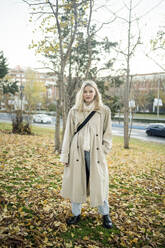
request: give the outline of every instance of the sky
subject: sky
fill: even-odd
[[[29,20],[29,10],[27,5],[20,0],[0,0],[0,50],[3,50],[5,57],[7,57],[8,64],[11,69],[18,65],[25,67],[38,68],[43,66],[41,62],[41,57],[35,56],[35,51],[28,48],[33,38],[33,27]],[[144,56],[144,51],[148,51],[149,40],[155,36],[160,27],[164,25],[165,17],[165,0],[162,1],[158,0],[133,0],[134,4],[139,3],[132,14],[142,17],[139,26],[141,33],[143,45],[140,45],[137,49],[134,57],[131,62],[131,73],[148,73],[161,71],[162,70],[149,59]],[[98,25],[111,19],[112,17],[112,11],[116,12],[118,10],[117,14],[121,17],[127,18],[128,13],[124,7],[129,1],[127,0],[102,0],[100,4],[108,3],[108,7],[99,8],[93,17],[94,21],[98,23]],[[123,41],[126,41],[127,31],[127,25],[120,19],[119,19],[110,25],[105,25],[103,30],[97,36],[103,37],[106,35],[113,41],[121,42],[122,49],[125,50],[127,46]],[[135,37],[138,31],[135,24],[132,30]],[[153,9],[157,4],[158,6]],[[149,13],[145,12],[149,11]]]
[[[141,39],[142,45],[137,46],[134,57],[132,57],[130,65],[130,70],[132,74],[141,73],[149,73],[162,71],[153,61],[145,56],[145,53],[148,53],[150,50],[150,40],[156,37],[157,31],[161,29],[165,24],[165,0],[133,0],[133,7],[132,15],[133,19],[139,18],[138,29],[136,22],[133,22],[131,28],[132,34],[135,38],[131,42],[135,44],[139,30],[140,30]],[[95,18],[97,23],[108,22],[108,20],[112,20],[113,18],[112,12],[116,13],[120,18],[117,19],[109,25],[105,25],[102,34],[106,34],[112,41],[117,41],[120,45],[122,51],[126,52],[127,48],[127,40],[128,26],[126,22],[121,18],[128,19],[128,12],[126,6],[131,0],[102,0],[102,7],[104,2],[109,5],[104,8],[99,9],[99,21],[97,17],[97,12]],[[117,67],[119,67],[121,57],[123,60],[123,56],[117,56]],[[154,57],[160,61],[160,57]],[[165,65],[165,59],[164,62]]]
[[[31,25],[29,21],[29,15],[27,6],[20,0],[1,0],[0,3],[0,50],[3,50],[5,57],[7,57],[9,67],[14,67],[18,65],[27,67],[31,67],[42,66],[37,60],[37,58],[32,50],[28,49],[32,39],[33,34]]]

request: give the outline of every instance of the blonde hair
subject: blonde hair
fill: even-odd
[[[96,93],[95,98],[94,96],[95,110],[101,109],[100,108],[102,105],[103,107],[102,97],[100,93],[96,83],[95,82],[91,80],[88,80],[83,82],[81,87],[80,89],[76,95],[75,108],[79,110],[79,111],[83,111],[84,109],[83,110],[84,105],[84,101],[83,97],[84,89],[86,86],[90,86],[94,88]]]

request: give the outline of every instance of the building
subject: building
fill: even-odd
[[[138,74],[130,75],[130,90],[129,97],[130,95],[129,101],[133,100],[135,103],[135,110],[137,111],[150,112],[155,112],[157,108],[154,108],[154,102],[160,102],[153,99],[161,99],[162,103],[163,103],[160,107],[160,112],[165,112],[165,72],[157,72],[155,73]],[[120,87],[116,87],[114,83],[112,87],[110,85],[109,94],[113,96],[117,96],[120,98],[121,102],[124,102],[124,82],[126,77],[122,76],[120,78],[123,82],[123,83]]]
[[[39,82],[44,83],[44,84],[46,88],[46,92],[47,102],[50,103],[55,103],[57,98],[58,98],[58,91],[56,83],[57,78],[55,73],[49,72],[40,72],[33,69],[28,68],[28,69],[21,68],[21,66],[18,66],[15,68],[10,69],[8,75],[13,81],[17,81],[20,91],[15,97],[15,109],[20,108],[24,109],[24,107],[27,103],[23,92],[24,90],[24,88],[28,79],[27,72],[28,74],[28,70],[32,72],[35,76],[34,75],[35,79],[31,78],[31,80]]]

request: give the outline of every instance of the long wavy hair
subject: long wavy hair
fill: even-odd
[[[83,82],[81,87],[79,91],[78,91],[76,95],[75,108],[79,110],[79,111],[83,111],[84,101],[83,97],[84,89],[86,86],[90,86],[94,88],[96,93],[95,98],[94,96],[95,110],[99,110],[102,105],[103,107],[102,97],[100,93],[96,83],[95,82],[91,80],[88,80]]]

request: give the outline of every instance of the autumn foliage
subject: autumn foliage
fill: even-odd
[[[165,247],[165,242],[164,238],[165,232],[165,198],[164,188],[165,164],[164,145],[151,144],[138,141],[131,141],[131,148],[126,150],[122,148],[122,143],[121,138],[114,138],[113,143],[113,151],[107,156],[108,161],[110,181],[110,194],[109,196],[110,214],[115,227],[111,230],[107,230],[102,227],[102,221],[95,208],[90,208],[88,202],[83,205],[82,219],[76,227],[66,227],[65,219],[71,214],[69,201],[63,200],[59,194],[61,186],[61,182],[63,167],[59,160],[59,156],[54,154],[54,150],[53,135],[46,134],[31,136],[23,136],[16,134],[9,134],[0,130],[0,241],[1,247],[14,247],[18,248],[35,247],[86,247],[90,248],[109,247],[137,247],[141,248],[158,247]]]

